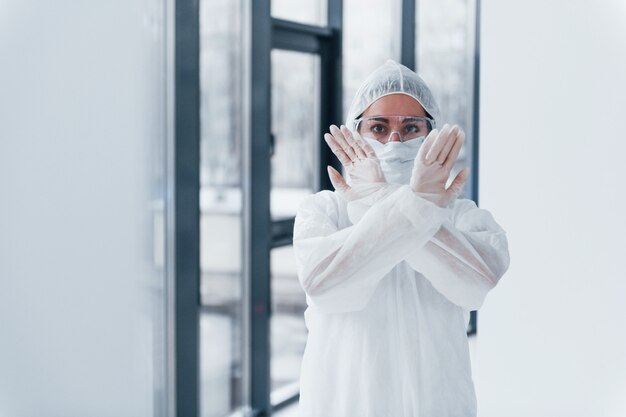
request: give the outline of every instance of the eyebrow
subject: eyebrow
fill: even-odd
[[[423,119],[423,117],[419,116],[408,116],[401,121],[404,123],[408,121],[420,121],[418,120]]]

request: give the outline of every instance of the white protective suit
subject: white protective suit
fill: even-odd
[[[478,411],[471,371],[468,342],[466,334],[470,310],[477,310],[508,268],[509,256],[505,231],[495,222],[491,214],[468,199],[457,199],[444,209],[415,194],[408,184],[392,184],[359,200],[347,202],[336,192],[324,190],[303,199],[296,216],[293,242],[299,281],[306,294],[308,307],[305,312],[308,337],[301,368],[299,417],[473,417]],[[439,111],[430,91],[422,79],[409,69],[389,60],[368,78],[358,91],[348,114],[347,126],[378,98],[391,93],[406,93],[418,100],[438,124]]]

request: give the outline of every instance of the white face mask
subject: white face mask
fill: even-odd
[[[422,136],[405,142],[392,141],[384,144],[374,139],[366,138],[362,138],[372,146],[380,162],[381,168],[388,183],[392,183],[409,184],[415,158],[426,137]]]

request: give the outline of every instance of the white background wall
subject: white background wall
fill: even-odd
[[[512,267],[487,299],[478,316],[478,358],[476,380],[480,417],[626,416],[626,196],[626,126],[626,2],[619,0],[498,1],[484,0],[482,18],[480,205],[490,210],[508,233]]]
[[[158,155],[164,144],[165,101],[163,0],[43,1],[1,0],[0,6],[0,417],[58,416],[130,416],[135,417],[159,415],[164,395],[160,392],[165,364],[155,353],[164,348],[164,329],[159,327],[165,302],[160,296],[165,276],[153,263],[153,201],[159,197],[158,176],[163,167]]]

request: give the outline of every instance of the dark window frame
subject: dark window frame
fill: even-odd
[[[320,59],[320,126],[340,123],[342,116],[341,52],[342,36],[342,0],[328,0],[328,16],[326,26],[309,25],[271,17],[269,0],[253,1],[252,11],[251,120],[254,130],[250,132],[251,144],[249,167],[247,178],[250,185],[246,199],[249,209],[250,240],[246,242],[249,251],[248,270],[254,272],[254,279],[249,275],[249,293],[251,298],[250,321],[250,402],[254,416],[266,416],[298,400],[298,392],[276,404],[271,403],[270,355],[271,279],[269,260],[271,249],[292,244],[294,219],[271,220],[269,200],[271,181],[270,153],[273,142],[271,126],[271,51],[277,49],[318,55]],[[333,189],[326,174],[326,165],[331,165],[339,169],[340,163],[326,146],[320,146],[319,165],[317,170],[318,180],[321,189]],[[258,157],[267,154],[267,159]]]

